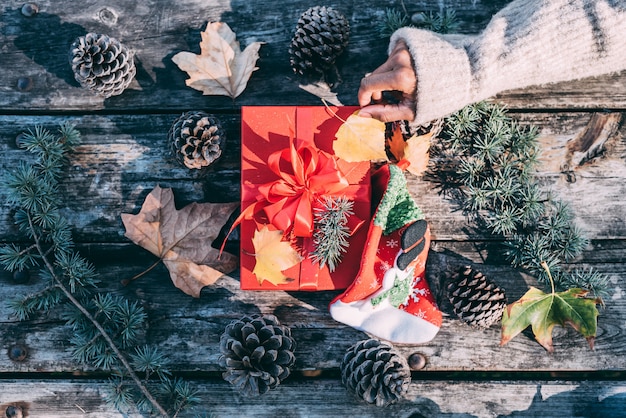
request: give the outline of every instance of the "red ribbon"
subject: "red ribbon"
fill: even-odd
[[[259,186],[257,200],[254,206],[253,213],[263,209],[270,223],[280,230],[287,231],[292,227],[294,236],[303,237],[311,237],[313,230],[313,207],[319,196],[336,194],[350,185],[339,169],[334,156],[303,143],[297,149],[290,140],[290,147],[273,153],[268,157],[267,167],[278,176],[277,180]]]

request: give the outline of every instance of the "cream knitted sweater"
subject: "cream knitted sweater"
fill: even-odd
[[[468,104],[485,99],[505,90],[570,80],[626,70],[626,0],[516,0],[496,14],[482,33],[477,36],[447,36],[412,28],[403,28],[395,32],[391,39],[389,52],[398,40],[403,39],[411,52],[417,77],[416,104],[416,123],[425,123],[449,114]]]

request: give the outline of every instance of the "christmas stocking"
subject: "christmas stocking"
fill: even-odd
[[[423,343],[433,339],[441,327],[442,315],[435,303],[425,279],[425,268],[430,242],[430,232],[422,213],[408,193],[405,176],[399,166],[387,164],[376,171],[372,177],[373,202],[377,205],[369,230],[359,273],[351,285],[346,291],[331,302],[329,309],[334,319],[382,339],[397,343]]]

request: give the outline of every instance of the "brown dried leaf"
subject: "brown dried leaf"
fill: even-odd
[[[126,230],[125,236],[163,260],[170,273],[170,277],[177,288],[194,297],[199,297],[202,287],[212,284],[220,277],[235,270],[238,266],[238,257],[228,253],[219,254],[219,250],[212,247],[212,243],[238,203],[191,203],[180,210],[176,209],[172,190],[156,186],[146,198],[139,213],[135,215],[122,213],[122,220]]]
[[[257,70],[256,63],[259,57],[258,51],[263,42],[253,42],[242,51],[234,33],[225,22],[209,22],[205,31],[201,33],[202,39],[200,43],[201,54],[199,55],[186,51],[175,54],[172,59],[180,69],[188,73],[189,77],[186,81],[186,85],[200,91],[205,95],[225,95],[234,99],[243,92],[253,71]]]

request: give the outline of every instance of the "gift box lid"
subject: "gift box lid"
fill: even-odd
[[[278,175],[267,166],[272,154],[289,149],[292,143],[297,145],[305,144],[325,153],[333,154],[333,142],[337,131],[347,118],[359,108],[355,107],[338,107],[330,108],[319,106],[296,107],[290,106],[250,106],[242,108],[242,150],[241,154],[242,168],[241,182],[242,190],[242,210],[257,201],[260,187],[277,179]],[[333,273],[329,273],[327,265],[323,269],[306,258],[300,265],[286,270],[295,280],[276,286],[266,281],[260,283],[252,272],[255,261],[251,238],[256,229],[255,222],[250,220],[242,222],[241,237],[241,288],[247,289],[316,290],[342,289],[348,286],[358,271],[359,259],[365,240],[370,213],[370,162],[348,162],[333,157],[337,167],[349,184],[345,192],[355,203],[354,210],[355,216],[363,221],[364,226],[358,228],[351,237],[349,250]],[[309,241],[303,245],[310,245]]]

